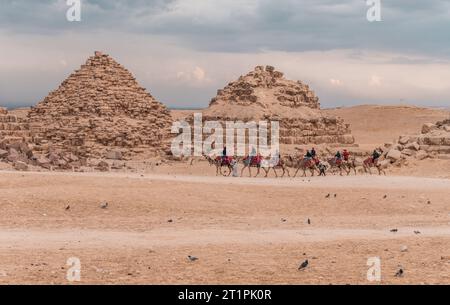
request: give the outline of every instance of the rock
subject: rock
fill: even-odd
[[[393,160],[393,161],[397,161],[397,160],[401,159],[402,154],[399,150],[391,149],[387,154],[387,158]]]
[[[18,161],[14,163],[14,167],[16,170],[23,171],[28,171],[28,165],[26,163],[19,161]]]
[[[438,154],[437,157],[437,159],[446,160],[450,160],[450,155],[448,154]]]
[[[421,150],[420,150],[416,153],[415,157],[416,159],[421,160],[422,160],[428,157],[428,155],[425,151]]]
[[[9,155],[7,156],[7,160],[11,162],[15,162],[19,160],[20,158],[20,156],[17,150],[13,148],[12,147],[9,151]]]
[[[401,136],[399,140],[399,144],[404,145],[406,145],[409,141],[410,140],[409,136]]]
[[[435,124],[431,123],[425,123],[422,127],[422,134],[426,134],[431,132],[432,131],[437,129],[437,126]]]
[[[401,153],[404,155],[408,156],[412,156],[416,154],[416,150],[406,149],[404,149]]]
[[[418,151],[420,149],[420,145],[416,142],[412,142],[414,143],[410,143],[405,146],[406,150],[407,149]]]
[[[108,163],[104,161],[100,161],[97,165],[97,168],[102,171],[108,171],[109,169],[109,165]]]
[[[121,160],[122,158],[122,152],[115,150],[111,151],[110,151],[106,153],[106,159],[117,160]]]
[[[8,156],[9,152],[8,154],[8,151],[0,149],[0,159],[2,159]]]

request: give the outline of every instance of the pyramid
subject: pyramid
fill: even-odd
[[[283,73],[275,70],[273,66],[257,66],[254,70],[238,79],[217,92],[217,96],[212,99],[208,108],[203,113],[204,120],[235,121],[278,121],[280,125],[280,144],[327,144],[332,143],[349,145],[355,142],[348,125],[340,118],[324,114],[320,109],[319,99],[309,87],[300,81],[293,81],[285,78]]]
[[[52,150],[56,149],[70,152],[82,157],[103,157],[110,151],[114,149],[122,149],[124,153],[136,153],[150,150],[156,153],[167,148],[172,119],[169,110],[149,94],[145,88],[140,87],[136,80],[130,72],[108,55],[96,52],[80,69],[71,74],[60,86],[29,112],[30,129],[34,137],[33,141],[44,150]]]

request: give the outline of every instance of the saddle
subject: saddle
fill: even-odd
[[[245,163],[251,166],[259,166],[261,163],[261,157],[257,156],[251,156],[253,157],[248,156],[245,158],[246,162]]]

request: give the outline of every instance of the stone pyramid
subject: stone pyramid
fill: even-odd
[[[125,154],[132,154],[150,150],[154,152],[165,150],[170,136],[171,118],[170,112],[147,92],[145,88],[140,87],[136,80],[130,72],[108,55],[96,51],[94,56],[90,57],[84,65],[72,74],[54,91],[35,107],[29,113],[30,128],[34,137],[33,141],[44,150],[53,149],[68,151],[82,157],[103,157],[113,149],[122,149]]]
[[[218,90],[217,96],[212,99],[208,108],[202,113],[205,120],[254,121],[266,120],[271,121],[280,121],[280,144],[325,144],[329,143],[344,144],[354,144],[354,139],[348,125],[340,118],[324,114],[320,109],[319,99],[309,87],[300,81],[287,80],[282,73],[276,70],[271,66],[257,66],[253,71],[235,81],[228,84],[224,89]]]

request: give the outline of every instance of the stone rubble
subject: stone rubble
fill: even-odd
[[[401,162],[413,157],[418,160],[422,160],[427,158],[438,159],[443,159],[447,160],[450,159],[450,119],[449,119],[435,123],[427,123],[423,125],[421,134],[417,135],[404,135],[400,136],[397,143],[393,145],[387,143],[386,146],[389,150],[386,156],[395,162]]]

